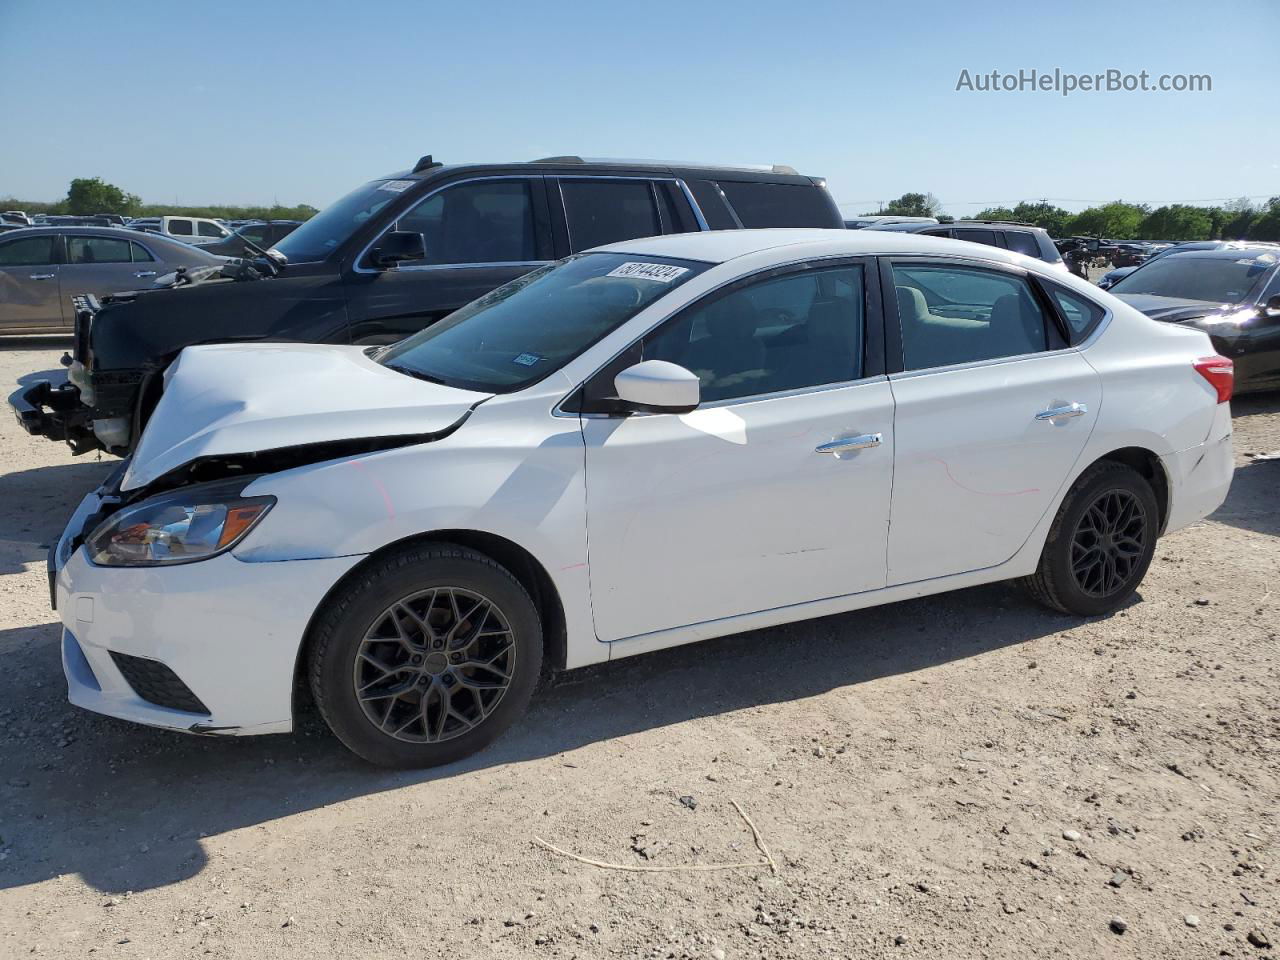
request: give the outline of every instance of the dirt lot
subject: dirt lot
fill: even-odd
[[[0,957],[482,957],[799,958],[834,957],[1280,957],[1280,864],[1275,863],[1280,789],[1280,462],[1248,456],[1280,450],[1280,394],[1237,402],[1238,473],[1228,502],[1212,519],[1163,540],[1139,599],[1115,617],[1085,622],[1044,612],[1010,585],[982,588],[681,648],[570,675],[539,695],[528,718],[494,747],[462,765],[426,773],[383,773],[356,762],[311,718],[297,735],[226,742],[165,734],[83,713],[65,704],[56,624],[48,606],[43,554],[76,501],[110,466],[21,434],[5,412],[0,421]],[[567,851],[616,864],[673,867],[760,859],[734,801],[750,816],[778,864],[716,871],[627,872],[586,865],[534,845],[535,836]],[[62,343],[0,348],[0,384],[56,364]]]

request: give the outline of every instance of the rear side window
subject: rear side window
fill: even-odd
[[[67,238],[68,261],[72,264],[123,263],[131,262],[130,244],[127,240],[108,237],[80,237],[72,236]]]
[[[192,222],[188,220],[175,219],[169,221],[168,228],[169,233],[175,235],[188,236],[193,235]]]
[[[1045,317],[1028,282],[1023,278],[989,270],[959,266],[897,263],[892,266],[901,328],[904,366],[907,371],[1035,353],[1047,350]]]
[[[1009,250],[1032,257],[1039,258],[1040,254],[1039,248],[1034,235],[1021,231],[1005,231],[1006,244]]]
[[[922,235],[944,237],[949,237],[951,233],[949,229],[937,229],[933,230],[929,230],[921,231]]]
[[[1105,312],[1102,307],[1083,297],[1054,284],[1041,281],[1046,291],[1064,317],[1071,332],[1071,341],[1074,345],[1084,340],[1102,318]]]
[[[710,230],[733,229],[739,226],[730,210],[719,186],[714,182],[703,180],[691,180],[687,183]]]
[[[221,227],[215,223],[200,221],[197,225],[199,235],[203,237],[222,237],[224,233]]]
[[[44,236],[20,238],[0,245],[0,267],[15,267],[54,264],[54,234]]]
[[[957,239],[993,246],[998,246],[995,231],[983,229],[956,229],[953,236]]]
[[[562,180],[560,184],[567,222],[571,248],[574,252],[618,241],[657,235],[662,232],[651,182],[643,180]]]
[[[791,274],[753,283],[687,309],[643,341],[642,359],[662,359],[679,364],[699,375],[703,400],[710,403],[846,382],[860,378],[863,363],[864,291],[862,267],[856,265]]]
[[[820,227],[843,228],[843,222],[825,191],[815,186],[771,183],[720,181],[719,185],[745,228],[794,227]]]
[[[424,200],[399,220],[395,229],[423,234],[427,256],[425,260],[414,262],[427,265],[508,263],[520,263],[537,260],[531,196],[528,181],[521,179],[471,182],[446,188]]]

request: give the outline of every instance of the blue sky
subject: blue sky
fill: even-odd
[[[931,191],[959,216],[993,203],[1050,197],[1073,209],[1114,198],[1163,202],[1280,194],[1280,129],[1270,108],[1280,4],[1272,0],[1228,2],[854,2],[578,3],[274,2],[197,4],[0,0],[0,130],[0,196],[56,200],[75,176],[100,176],[152,202],[328,203],[367,178],[408,166],[427,151],[445,161],[533,159],[548,154],[785,163],[824,177],[847,213],[858,213],[909,190]],[[960,71],[1055,69],[1077,72],[1209,73],[1210,93],[976,93],[955,91]]]

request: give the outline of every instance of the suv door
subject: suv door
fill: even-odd
[[[61,305],[59,273],[61,237],[53,232],[39,235],[0,239],[0,332],[25,333],[54,332],[69,328],[70,313],[65,320]]]
[[[667,197],[659,193],[660,183],[644,178],[584,176],[551,178],[548,186],[557,214],[554,221],[557,253],[562,256],[610,243],[671,232],[682,232],[679,228],[664,229],[662,208],[671,209]]]
[[[893,400],[882,366],[882,330],[875,260],[857,258],[780,268],[739,281],[686,306],[596,374],[584,387],[582,430],[586,448],[587,510],[592,606],[598,639],[608,641],[883,587],[893,462]],[[700,375],[704,401],[692,414],[608,415],[614,375],[640,359],[661,359],[680,364]]]
[[[1054,308],[1020,269],[987,263],[902,257],[883,260],[891,384],[896,405],[894,483],[888,554],[888,585],[914,582],[998,565],[1014,556],[1052,503],[1091,434],[1101,398],[1100,378],[1085,359],[1067,345]],[[1061,409],[1061,417],[1044,416]]]
[[[390,268],[376,268],[368,252],[378,246],[378,239],[372,241],[345,275],[352,342],[392,343],[425,327],[463,305],[553,259],[544,182],[541,176],[496,176],[453,182],[428,194],[385,229],[422,233],[425,243],[427,258]]]

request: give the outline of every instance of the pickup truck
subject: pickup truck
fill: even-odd
[[[197,344],[257,340],[384,345],[405,338],[486,293],[546,263],[601,244],[646,236],[707,230],[761,227],[843,227],[841,216],[822,179],[800,175],[790,167],[720,167],[554,157],[528,163],[444,165],[426,155],[410,170],[372,180],[340,199],[255,258],[177,272],[158,279],[151,289],[77,301],[73,350],[62,360],[69,369],[67,382],[44,380],[23,386],[8,398],[22,427],[32,434],[67,442],[75,455],[99,449],[124,457],[131,451],[164,388],[164,372],[184,347]]]

